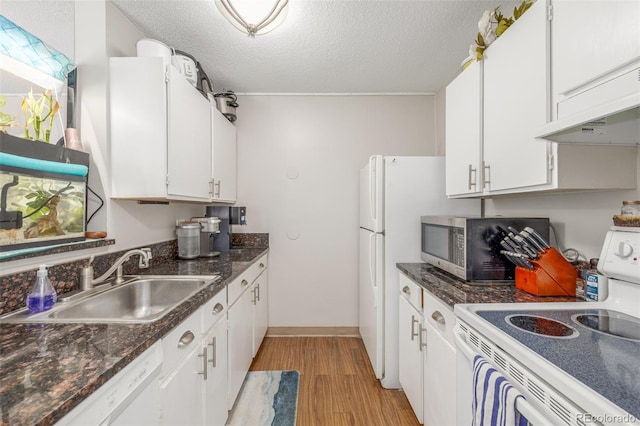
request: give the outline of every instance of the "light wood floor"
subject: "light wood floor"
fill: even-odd
[[[300,372],[300,383],[298,401],[297,426],[339,426],[343,425],[382,426],[419,425],[415,416],[403,391],[383,389],[376,378],[366,354],[362,340],[358,337],[265,337],[261,347],[251,366],[251,370],[296,370]]]

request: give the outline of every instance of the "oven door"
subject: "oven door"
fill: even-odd
[[[476,355],[481,355],[492,367],[500,372],[525,398],[516,398],[515,409],[528,420],[529,425],[575,425],[580,410],[564,398],[556,393],[537,377],[496,346],[490,342],[466,324],[458,319],[454,334],[457,348],[456,359],[456,423],[460,425],[472,425],[473,379],[473,360]],[[534,391],[540,389],[542,393],[551,396],[551,400],[559,402],[563,410],[548,409],[529,388]]]

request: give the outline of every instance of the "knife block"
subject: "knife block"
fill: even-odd
[[[536,267],[533,271],[520,266],[516,266],[515,281],[515,287],[537,296],[575,296],[576,292],[576,279],[578,275],[576,270],[555,248],[551,247],[541,254],[539,259],[529,261]]]

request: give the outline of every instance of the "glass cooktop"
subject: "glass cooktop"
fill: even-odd
[[[476,314],[570,375],[636,417],[640,419],[640,337],[640,319],[616,311],[605,309],[569,309],[567,310],[550,310],[476,311]]]

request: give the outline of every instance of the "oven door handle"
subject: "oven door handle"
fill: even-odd
[[[516,399],[515,406],[516,410],[524,416],[528,421],[530,425],[541,425],[550,424],[548,418],[546,418],[541,414],[523,397]],[[474,351],[467,342],[465,336],[456,330],[454,334],[454,337],[457,343],[457,347],[462,354],[472,363],[475,355],[483,355]]]

